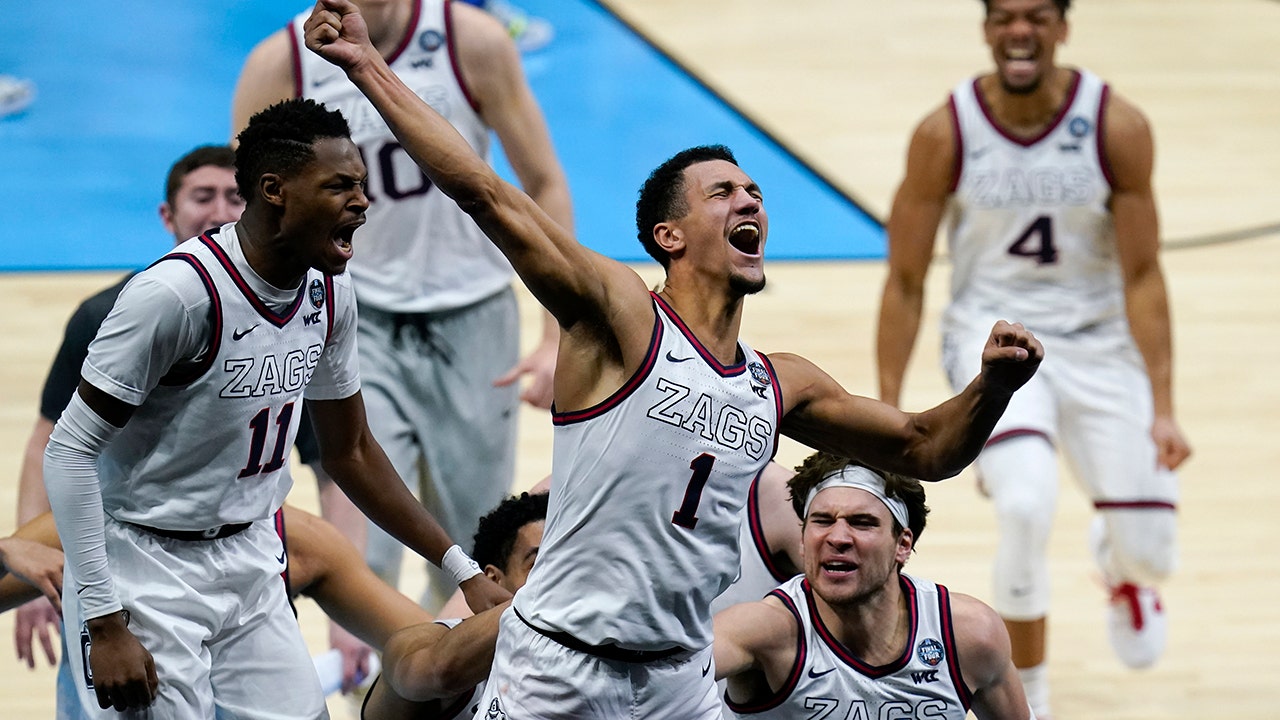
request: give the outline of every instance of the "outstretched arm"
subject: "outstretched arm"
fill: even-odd
[[[909,146],[905,176],[895,196],[887,225],[888,247],[888,271],[883,291],[877,330],[876,356],[878,368],[880,400],[900,407],[902,382],[919,328],[924,304],[924,283],[933,255],[936,234],[945,210],[955,163],[955,143],[948,110],[944,106],[924,119],[913,135]]]
[[[927,411],[908,414],[882,402],[849,394],[832,378],[803,357],[787,354],[770,355],[781,383],[786,412],[781,429],[786,435],[814,448],[855,459],[873,467],[930,481],[953,477],[977,457],[1013,393],[1034,375],[1045,352],[1037,339],[1020,324],[997,322],[983,351],[982,371],[960,394]]]
[[[1126,310],[1131,331],[1146,364],[1153,395],[1154,415],[1151,432],[1156,444],[1158,462],[1163,467],[1175,469],[1190,456],[1191,450],[1175,419],[1172,395],[1172,333],[1166,286],[1159,260],[1158,218],[1151,179],[1154,157],[1152,134],[1146,119],[1137,108],[1116,95],[1112,95],[1108,104],[1104,129],[1107,160],[1113,175],[1111,203],[1118,254],[1124,285]]]

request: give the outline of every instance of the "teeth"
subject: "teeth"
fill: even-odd
[[[740,225],[733,230],[734,234],[748,233],[753,237],[757,237],[759,234],[759,230],[754,224],[745,223]]]
[[[1034,53],[1029,49],[1012,49],[1007,51],[1006,55],[1008,59],[1018,60],[1021,59],[1030,59]]]

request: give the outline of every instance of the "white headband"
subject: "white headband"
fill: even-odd
[[[832,487],[848,487],[864,490],[879,499],[889,510],[899,525],[905,528],[910,527],[907,506],[901,499],[888,497],[885,492],[885,483],[883,477],[869,468],[855,465],[848,465],[843,468],[827,475],[809,492],[804,508],[804,518],[808,518],[811,505],[819,492]]]

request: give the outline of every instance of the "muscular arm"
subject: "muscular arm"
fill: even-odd
[[[472,217],[509,260],[533,295],[554,315],[563,332],[556,381],[556,404],[566,410],[583,407],[608,395],[625,381],[628,371],[638,366],[646,351],[653,320],[645,284],[632,270],[579,244],[568,229],[557,222],[525,194],[502,180],[467,144],[454,128],[400,81],[369,43],[362,19],[349,0],[323,0],[307,24],[307,47],[344,69],[350,79],[372,102],[402,145],[434,183]]]
[[[328,616],[375,649],[382,651],[393,634],[403,628],[432,620],[432,616],[407,597],[380,579],[371,571],[358,551],[333,525],[305,511],[286,505],[284,509],[290,578],[296,592],[314,598]]]
[[[1190,449],[1175,421],[1172,394],[1172,356],[1171,323],[1165,282],[1159,261],[1159,229],[1154,193],[1151,183],[1154,154],[1152,135],[1146,119],[1137,108],[1113,94],[1106,109],[1104,130],[1107,161],[1112,171],[1113,182],[1110,206],[1114,221],[1118,254],[1124,285],[1126,312],[1133,337],[1144,359],[1152,388],[1154,411],[1152,434],[1156,442],[1159,464],[1173,470],[1190,455]]]
[[[407,700],[418,702],[455,696],[473,687],[487,677],[493,660],[501,613],[507,608],[505,604],[478,614],[447,631],[443,626],[432,624],[406,628],[390,640],[386,653],[387,675],[396,694]]]
[[[979,720],[1027,720],[1031,715],[1021,682],[1011,658],[1010,642],[1003,621],[992,609],[971,596],[953,593],[950,597],[961,671],[966,685],[972,693],[972,711]]]
[[[914,133],[909,146],[905,176],[895,196],[887,226],[888,244],[888,271],[883,291],[877,330],[876,353],[878,368],[880,398],[891,405],[900,406],[902,383],[920,324],[924,301],[924,283],[933,255],[936,234],[945,211],[956,160],[955,138],[948,109],[944,106],[925,118]]]
[[[488,13],[463,3],[453,3],[452,9],[461,76],[478,105],[481,118],[494,130],[525,193],[553,220],[572,235],[574,227],[571,198],[566,176],[556,156],[543,114],[523,74],[518,52],[506,29]],[[533,381],[521,398],[538,407],[549,408],[552,400],[552,381],[560,330],[555,317],[542,308],[542,333],[536,348],[512,371],[499,380],[499,384],[517,381],[522,374],[533,374]]]
[[[788,354],[771,355],[782,389],[785,413],[780,427],[783,433],[813,448],[849,457],[871,466],[928,481],[952,477],[973,461],[983,446],[1013,393],[1033,375],[1043,357],[1043,348],[1033,335],[1021,327],[998,321],[983,350],[982,371],[960,394],[927,411],[908,414],[886,403],[849,394],[837,382],[805,358]]]
[[[363,513],[393,536],[439,567],[445,553],[454,543],[432,515],[417,500],[403,483],[368,427],[362,395],[357,393],[341,400],[307,401],[321,451],[321,462],[324,469]],[[488,608],[510,596],[481,574],[461,583],[472,607]]]

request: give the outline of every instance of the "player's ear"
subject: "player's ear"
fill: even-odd
[[[672,223],[664,222],[653,226],[653,237],[656,244],[670,255],[676,255],[684,249],[685,243],[683,231]]]
[[[501,585],[506,574],[501,569],[491,564],[484,565],[483,571],[487,578],[488,578],[497,584]]]
[[[284,187],[284,180],[279,174],[273,173],[264,173],[259,179],[257,185],[258,193],[264,200],[273,205],[280,206],[284,205],[283,193]]]
[[[901,565],[906,563],[914,546],[914,532],[909,528],[904,528],[898,537],[898,541],[895,553],[895,560]]]
[[[176,227],[174,224],[174,211],[170,204],[166,201],[161,203],[158,208],[159,215],[163,225],[170,234],[176,235]]]

